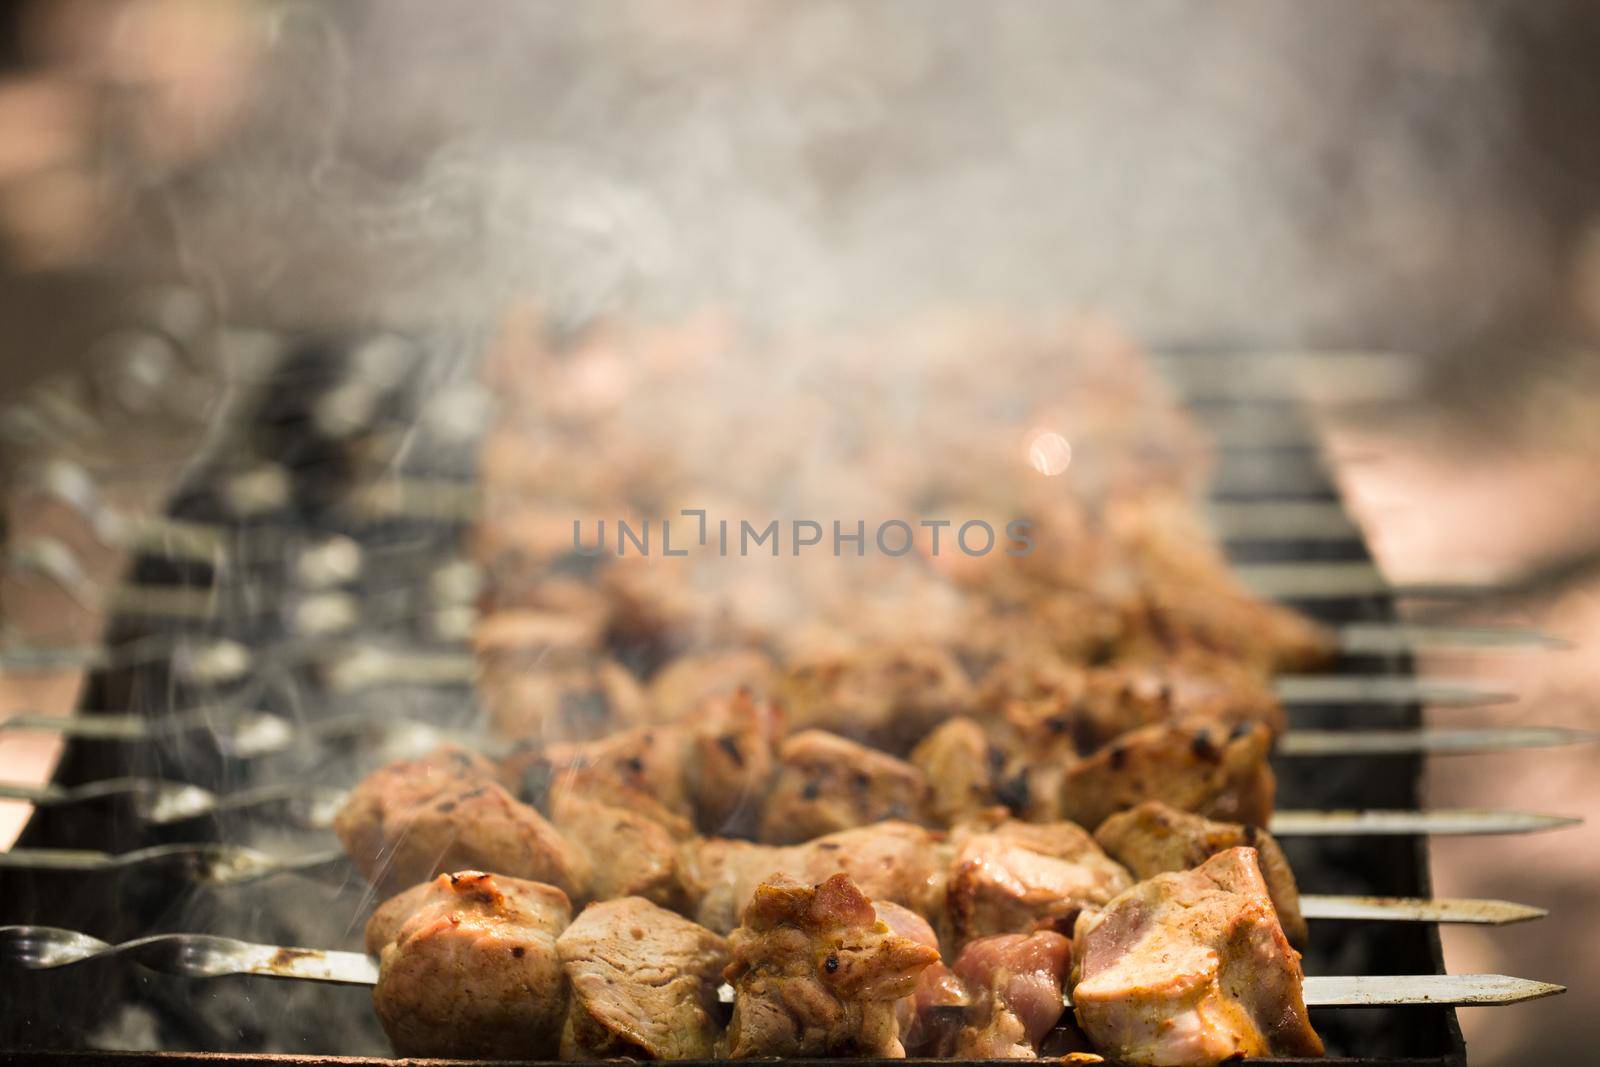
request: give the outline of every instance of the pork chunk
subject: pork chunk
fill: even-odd
[[[686,767],[690,738],[680,727],[645,727],[620,731],[592,742],[521,746],[502,763],[501,775],[517,784],[521,796],[532,804],[549,805],[554,795],[565,791],[646,815],[682,839],[693,832],[693,810]]]
[[[1323,1045],[1310,1026],[1302,994],[1300,958],[1284,938],[1252,848],[1237,848],[1217,854],[1193,870],[1163,874],[1137,884],[1099,912],[1085,912],[1075,930],[1071,999],[1077,1019],[1097,1049],[1120,1062],[1167,1067],[1201,1067],[1239,1056],[1319,1056]]]
[[[550,885],[470,871],[444,875],[380,908],[368,930],[368,942],[385,939],[379,950],[380,973],[373,995],[376,1012],[397,1054],[404,1056],[510,1059],[545,1059],[557,1052],[568,992],[556,948],[556,938],[570,920],[571,908],[565,893]],[[405,918],[393,926],[404,908]]]
[[[949,1020],[956,1015],[949,1009],[963,1009],[969,1004],[970,998],[964,985],[941,959],[931,964],[920,973],[913,994],[897,1002],[896,1008],[902,1042],[909,1055],[936,1055],[948,1045],[952,1031]],[[938,936],[926,919],[906,907],[887,901],[875,901],[873,906],[878,918],[893,933],[938,951],[940,947]]]
[[[980,937],[1046,928],[1068,929],[1082,910],[1102,906],[1133,883],[1125,870],[1101,851],[1087,832],[1071,823],[1028,824],[1007,820],[984,832],[957,832],[957,852],[947,889],[947,907],[952,937],[958,946]]]
[[[359,870],[376,889],[391,893],[427,880],[444,870],[477,869],[554,884],[577,898],[589,893],[591,872],[587,857],[532,808],[515,800],[494,778],[495,767],[481,757],[457,748],[443,747],[419,759],[389,764],[366,777],[352,792],[334,819],[334,830]]]
[[[1055,931],[1039,931],[1026,934],[1004,934],[976,939],[965,946],[956,960],[955,973],[974,1000],[967,1022],[956,1035],[953,1052],[956,1057],[981,1059],[1036,1058],[1041,1041],[1055,1026],[1066,1008],[1062,990],[1070,965],[1071,941]]]
[[[984,729],[973,719],[961,716],[949,720],[929,734],[911,753],[908,761],[921,771],[929,786],[928,815],[938,825],[951,825],[999,803],[995,779],[1006,769],[1007,754],[991,741]]]
[[[760,817],[777,766],[776,747],[785,730],[785,718],[779,706],[757,697],[750,690],[741,689],[726,697],[716,697],[702,703],[687,726],[690,730],[689,783],[697,824],[706,832],[732,836],[756,836]]]
[[[969,708],[972,696],[971,684],[959,662],[946,650],[930,645],[884,646],[848,651],[805,652],[794,656],[780,684],[780,694],[796,726],[821,728],[894,752],[905,753],[942,721]]]
[[[779,748],[779,770],[766,803],[760,836],[763,841],[778,844],[800,842],[829,833],[891,819],[922,820],[929,786],[920,771],[909,763],[836,735],[819,730],[808,730],[787,739]]]
[[[938,950],[892,932],[878,917],[871,902],[847,875],[839,874],[813,887],[786,878],[759,886],[740,926],[729,939],[731,960],[724,975],[734,988],[734,1007],[722,1050],[728,1057],[817,1056],[904,1057],[895,1002],[914,994],[920,973],[939,959]]]
[[[1141,880],[1165,872],[1187,870],[1228,849],[1245,846],[1257,849],[1259,865],[1283,930],[1292,944],[1304,945],[1309,936],[1292,870],[1280,846],[1270,834],[1255,827],[1214,821],[1152,801],[1106,819],[1095,832],[1095,838],[1105,851]]]
[[[659,722],[676,722],[695,712],[708,701],[728,698],[741,691],[763,700],[773,692],[776,667],[770,655],[755,649],[724,649],[682,656],[668,663],[650,680],[649,691]]]
[[[562,1059],[702,1059],[711,1057],[721,1030],[716,994],[728,956],[725,939],[686,919],[637,896],[590,904],[557,940],[556,948],[572,992],[560,1048]]]
[[[559,792],[551,796],[550,807],[553,823],[588,857],[592,870],[592,894],[597,901],[636,896],[675,910],[686,910],[699,893],[683,855],[683,844],[664,827],[645,815],[573,793]]]
[[[1149,800],[1159,800],[1177,808],[1213,818],[1253,825],[1265,825],[1271,815],[1275,781],[1267,761],[1271,745],[1271,731],[1263,725],[1242,723],[1231,728],[1204,720],[1188,719],[1173,723],[1150,726],[1125,735],[1065,771],[1060,791],[1062,817],[1084,826],[1097,826],[1111,815]]]

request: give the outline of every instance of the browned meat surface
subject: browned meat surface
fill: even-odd
[[[519,746],[501,765],[501,775],[519,785],[521,795],[530,802],[544,804],[553,793],[568,792],[621,807],[651,818],[681,838],[693,831],[693,809],[686,766],[690,739],[681,727],[665,726],[627,729],[590,742]]]
[[[477,869],[554,884],[578,898],[589,894],[591,875],[589,860],[534,809],[517,801],[494,780],[495,767],[479,756],[447,746],[421,758],[389,764],[368,776],[353,790],[334,819],[334,829],[353,862],[375,888],[392,893],[448,870]]]
[[[921,772],[909,763],[840,736],[820,730],[808,730],[788,738],[779,748],[779,769],[765,806],[760,837],[768,843],[796,843],[832,832],[891,819],[923,821],[928,785]]]
[[[1309,935],[1299,904],[1299,896],[1293,873],[1280,846],[1270,834],[1256,827],[1215,821],[1153,801],[1109,817],[1095,832],[1095,839],[1106,852],[1129,869],[1136,878],[1145,879],[1161,873],[1185,870],[1199,865],[1212,856],[1235,847],[1251,847],[1257,850],[1259,865],[1281,925],[1292,944],[1304,945]]]
[[[687,723],[692,733],[688,772],[697,823],[707,833],[755,837],[763,805],[777,766],[776,747],[785,730],[785,719],[781,708],[742,689],[726,697],[713,698],[700,705]]]
[[[380,973],[373,995],[375,1010],[397,1054],[404,1056],[511,1059],[547,1058],[557,1052],[567,999],[566,982],[556,950],[556,938],[570,920],[571,909],[566,895],[553,886],[470,871],[443,876],[379,910],[368,932],[368,943],[381,936]],[[393,924],[403,906],[408,912],[397,927]]]
[[[695,918],[718,933],[733,930],[760,883],[780,874],[813,884],[844,872],[866,893],[876,900],[893,901],[929,918],[942,916],[950,852],[940,839],[927,829],[907,823],[888,822],[840,832],[795,846],[775,846],[715,838],[700,841],[695,856],[697,882],[705,888]]]
[[[592,867],[592,897],[601,901],[634,895],[674,910],[685,911],[699,895],[683,855],[683,845],[664,826],[641,814],[572,793],[558,791],[552,794],[550,806],[552,820],[571,842],[586,854]]]
[[[650,681],[649,692],[659,722],[677,722],[710,700],[729,698],[741,691],[747,691],[755,698],[766,698],[773,693],[777,668],[769,654],[754,649],[728,649],[681,656],[660,669]]]
[[[1066,1010],[1062,989],[1070,966],[1071,944],[1068,938],[1051,930],[1024,934],[1005,934],[977,939],[964,946],[955,963],[955,973],[975,1000],[966,1025],[956,1034],[953,1054],[963,1058],[1036,1058],[1040,1044]]]
[[[904,1057],[895,1002],[914,994],[920,972],[940,959],[936,949],[894,933],[878,917],[871,902],[847,875],[839,874],[814,887],[787,879],[761,884],[729,944],[731,959],[725,975],[734,988],[734,1007],[722,1050],[728,1057],[801,1056]]]
[[[612,731],[640,724],[647,718],[645,693],[630,671],[608,659],[564,663],[554,660],[512,670],[486,671],[479,688],[495,734],[510,741],[558,742],[595,739]]]
[[[702,1059],[711,1057],[721,1030],[716,995],[728,957],[725,939],[690,921],[636,896],[590,904],[558,939],[555,946],[571,989],[568,1017],[561,1036],[560,1053],[563,1059]]]
[[[951,1010],[963,1008],[971,1001],[966,989],[949,967],[940,960],[930,964],[920,973],[913,994],[897,1002],[896,1009],[902,1043],[909,1055],[935,1055],[947,1042],[952,1029],[949,1020],[954,1016]],[[888,901],[875,901],[873,906],[879,920],[893,933],[938,951],[940,947],[937,934],[925,918],[905,907]]]
[[[1083,909],[1102,906],[1133,883],[1124,869],[1102,853],[1088,833],[1072,823],[1029,824],[1007,820],[987,830],[962,829],[956,834],[958,848],[947,891],[947,908],[952,936],[957,946],[986,935],[1022,933],[1041,928],[1067,929]]]
[[[1125,735],[1065,771],[1060,793],[1061,816],[1085,826],[1097,826],[1111,815],[1149,800],[1159,800],[1179,809],[1250,825],[1265,825],[1271,815],[1275,783],[1268,761],[1272,733],[1263,725],[1239,724],[1231,728],[1207,721],[1190,719],[1142,728]]]
[[[949,720],[929,734],[910,754],[909,761],[921,771],[929,787],[928,814],[937,825],[951,825],[998,804],[996,778],[1005,772],[1007,754],[991,741],[982,726],[971,718],[960,716]]]
[[[1167,1067],[1201,1067],[1239,1056],[1318,1056],[1323,1044],[1309,1025],[1302,995],[1302,973],[1298,956],[1283,935],[1252,849],[1239,848],[1220,853],[1193,870],[1164,874],[1137,884],[1100,912],[1081,915],[1075,933],[1071,999],[1078,1022],[1099,1050],[1118,1061]]]
[[[819,728],[854,738],[893,752],[906,752],[940,722],[971,707],[971,685],[959,662],[945,649],[927,645],[877,645],[849,652],[834,650],[799,653],[791,659],[780,685],[780,694],[795,726]]]

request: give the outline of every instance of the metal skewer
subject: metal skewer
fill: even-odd
[[[1330,836],[1404,836],[1411,835],[1452,836],[1539,832],[1580,824],[1582,818],[1534,813],[1478,809],[1380,810],[1342,809],[1322,811],[1280,810],[1271,817],[1268,830],[1279,837]]]
[[[1416,729],[1331,731],[1292,729],[1278,738],[1276,754],[1289,757],[1314,757],[1421,754],[1448,755],[1571,745],[1600,741],[1600,732],[1554,727],[1427,728]]]
[[[162,934],[114,945],[78,932],[41,926],[0,926],[0,958],[30,969],[51,969],[109,957],[123,957],[160,972],[200,978],[239,974],[360,986],[374,985],[378,979],[378,966],[372,958],[357,952],[280,947],[203,934]],[[1561,986],[1508,976],[1468,974],[1456,975],[1305,977],[1302,993],[1309,1007],[1400,1005],[1469,1005],[1512,1004],[1566,992]]]
[[[1302,894],[1300,898],[1301,913],[1306,919],[1327,920],[1427,922],[1446,924],[1490,925],[1508,925],[1543,918],[1549,914],[1547,909],[1502,900],[1457,898],[1412,898],[1345,896]]]
[[[1472,599],[1495,591],[1497,583],[1493,576],[1474,576],[1432,581],[1390,582],[1374,564],[1359,561],[1304,561],[1237,564],[1232,568],[1244,585],[1258,595],[1273,599],[1297,601],[1350,599],[1374,597],[1441,599]]]

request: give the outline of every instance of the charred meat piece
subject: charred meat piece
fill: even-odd
[[[777,766],[776,747],[785,730],[784,714],[777,706],[742,688],[727,697],[712,698],[701,705],[687,725],[691,735],[688,763],[689,785],[698,826],[707,833],[755,837],[763,805]]]
[[[800,653],[793,657],[780,684],[780,694],[795,726],[819,728],[850,737],[893,752],[905,753],[939,723],[970,708],[972,691],[964,669],[948,651],[931,645],[874,645],[862,651],[815,651]]]
[[[1153,801],[1109,817],[1095,832],[1095,839],[1107,853],[1128,868],[1135,877],[1143,880],[1161,873],[1186,870],[1198,866],[1212,856],[1234,847],[1252,847],[1258,852],[1258,862],[1281,926],[1292,944],[1305,945],[1309,934],[1300,910],[1298,888],[1286,857],[1273,836],[1257,827],[1215,821]]]
[[[716,651],[685,655],[671,661],[650,679],[649,692],[659,722],[678,722],[711,700],[726,699],[743,690],[755,698],[767,698],[773,691],[777,668],[770,656],[756,649],[725,649]]]
[[[380,974],[373,995],[375,1010],[397,1053],[403,1056],[508,1059],[546,1058],[557,1052],[568,992],[556,950],[556,939],[571,918],[567,895],[550,885],[470,871],[444,876],[380,908],[368,930],[368,943],[380,938]]]
[[[653,819],[680,838],[693,833],[693,809],[687,777],[688,737],[680,727],[639,727],[587,742],[519,746],[501,765],[501,776],[517,784],[521,796],[531,803],[545,805],[556,792],[567,792],[624,808]]]
[[[913,994],[897,1002],[896,1009],[902,1043],[909,1055],[934,1055],[947,1046],[954,1034],[949,1020],[960,1017],[949,1009],[963,1009],[971,1002],[966,987],[941,960],[931,964],[920,973]],[[905,907],[888,901],[875,901],[873,907],[879,919],[893,933],[938,951],[940,946],[937,934],[925,918]]]
[[[1193,870],[1159,875],[1136,885],[1099,912],[1081,915],[1075,933],[1071,999],[1078,1022],[1099,1050],[1120,1062],[1178,1067],[1199,1067],[1242,1056],[1321,1056],[1323,1045],[1308,1023],[1299,957],[1284,937],[1252,849],[1236,848],[1218,854]]]
[[[939,960],[938,950],[892,932],[879,918],[871,902],[847,875],[839,874],[814,887],[787,879],[760,884],[739,928],[729,938],[731,960],[724,975],[734,988],[734,1007],[722,1050],[728,1057],[817,1056],[904,1057],[895,1002],[914,994],[921,971]]]
[[[721,1032],[716,994],[728,956],[725,939],[688,920],[636,896],[590,904],[558,939],[555,946],[571,988],[567,1020],[561,1036],[560,1054],[563,1059],[709,1059]]]
[[[722,933],[733,929],[761,883],[781,874],[813,885],[841,872],[848,874],[859,888],[877,900],[899,903],[924,916],[942,916],[949,851],[940,838],[923,827],[897,822],[887,822],[828,835],[803,844],[785,847],[714,838],[699,841],[695,854],[695,879],[703,888],[696,917],[701,924]]]
[[[514,670],[486,669],[478,688],[495,734],[508,740],[553,743],[594,739],[623,728],[639,725],[647,720],[645,692],[631,673],[612,660],[586,660],[566,664],[556,660]]]
[[[533,808],[519,802],[494,780],[494,766],[475,754],[445,746],[419,759],[389,764],[369,775],[353,790],[334,819],[333,828],[356,866],[376,889],[391,893],[452,869],[477,869],[554,884],[573,896],[583,898],[590,890],[591,871],[588,859]]]
[[[664,827],[645,815],[573,793],[558,790],[550,799],[551,818],[559,830],[588,856],[592,869],[592,896],[599,901],[638,896],[667,908],[684,911],[699,894],[683,856],[683,844]]]
[[[892,819],[922,821],[929,787],[921,772],[909,763],[823,730],[808,730],[788,738],[778,749],[779,769],[765,807],[760,837],[763,841],[780,844],[805,841],[824,834]]]
[[[955,973],[974,999],[967,1023],[956,1035],[953,1051],[955,1057],[981,1059],[1036,1058],[1041,1041],[1055,1026],[1066,1008],[1062,990],[1071,962],[1071,941],[1053,930],[1023,934],[1004,934],[976,939],[965,946],[956,960]]]
[[[1060,792],[1061,816],[1085,826],[1097,826],[1111,815],[1149,800],[1159,800],[1185,811],[1249,825],[1265,825],[1271,815],[1275,782],[1268,761],[1272,733],[1263,725],[1238,723],[1233,728],[1207,721],[1190,719],[1142,728],[1125,735],[1065,771]]]
[[[1005,752],[990,740],[983,728],[973,719],[961,716],[949,720],[929,734],[910,754],[909,762],[921,771],[929,787],[928,814],[937,825],[951,825],[998,804],[997,778],[1004,773],[1008,760]]]
[[[947,890],[947,908],[952,936],[957,946],[987,935],[1022,933],[1041,928],[1068,929],[1081,911],[1102,906],[1133,884],[1126,871],[1101,851],[1089,834],[1073,823],[1028,824],[1007,820],[985,831],[958,830],[956,855]]]

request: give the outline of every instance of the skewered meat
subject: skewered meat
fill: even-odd
[[[998,804],[996,778],[1005,770],[1007,754],[990,740],[984,729],[973,719],[961,716],[949,720],[926,736],[910,754],[909,761],[921,771],[929,787],[928,812],[934,823],[950,826]]]
[[[591,877],[589,860],[534,809],[517,801],[494,779],[495,767],[480,756],[447,745],[417,760],[392,763],[372,773],[353,790],[333,820],[333,828],[357,867],[374,887],[389,894],[452,869],[485,869],[510,876],[548,882],[581,899],[589,892]]]
[[[1283,935],[1252,849],[1236,848],[1218,854],[1193,870],[1163,874],[1134,886],[1099,912],[1082,914],[1075,930],[1071,998],[1077,1020],[1099,1050],[1122,1062],[1170,1067],[1200,1067],[1238,1056],[1318,1056],[1323,1045],[1309,1025],[1303,999],[1300,960]]]
[[[1102,852],[1088,833],[1073,823],[1028,824],[1005,820],[988,829],[964,828],[957,833],[958,849],[947,892],[949,922],[955,943],[960,946],[975,938],[1004,933],[1021,933],[1040,928],[1068,928],[1082,910],[1102,906],[1133,884],[1126,871]]]
[[[649,694],[660,721],[675,722],[714,699],[725,699],[741,691],[747,691],[754,697],[763,698],[772,694],[777,668],[770,656],[756,649],[727,649],[681,656],[660,669],[650,681]]]
[[[628,669],[608,659],[562,664],[553,662],[510,672],[487,672],[480,688],[492,728],[498,736],[516,741],[567,742],[600,738],[614,730],[639,724],[647,719],[645,692]]]
[[[949,1042],[951,1009],[964,1008],[971,1001],[966,988],[951,970],[940,960],[932,963],[919,974],[913,994],[897,1002],[896,1009],[902,1043],[909,1055],[935,1055]],[[924,917],[902,906],[888,901],[874,901],[873,906],[879,920],[893,933],[938,951],[940,946],[937,934]]]
[[[561,1036],[560,1053],[563,1059],[709,1059],[721,1031],[716,993],[728,957],[725,939],[686,919],[636,896],[590,904],[561,935],[555,945],[571,989],[567,1020]]]
[[[1062,991],[1069,968],[1072,946],[1068,938],[1051,930],[1024,934],[1005,934],[981,938],[966,945],[956,960],[955,973],[975,999],[968,1022],[956,1035],[953,1052],[957,1057],[985,1059],[1036,1058],[1040,1043],[1056,1024],[1066,1008]]]
[[[695,918],[703,925],[722,933],[733,929],[761,883],[779,874],[814,884],[838,873],[847,873],[862,891],[877,899],[901,904],[923,916],[936,917],[943,913],[950,850],[930,830],[907,823],[887,822],[832,834],[800,845],[781,847],[734,840],[708,839],[700,842],[696,854],[695,879],[704,889]]]
[[[675,910],[686,910],[699,893],[682,855],[682,844],[663,826],[642,814],[567,791],[556,791],[550,798],[551,817],[557,828],[588,856],[592,869],[592,894],[597,901],[636,896]]]
[[[689,726],[692,734],[688,774],[698,825],[706,832],[728,835],[754,836],[776,766],[775,748],[786,727],[781,709],[742,688],[725,698],[712,698],[699,706]]]
[[[819,728],[860,740],[892,752],[906,752],[932,728],[971,706],[971,685],[959,662],[945,649],[926,645],[880,645],[853,652],[812,650],[792,656],[779,688],[794,726]]]
[[[1123,735],[1099,751],[1066,769],[1060,792],[1061,816],[1085,826],[1097,826],[1111,815],[1148,800],[1159,800],[1179,809],[1249,825],[1265,825],[1271,815],[1275,781],[1267,762],[1271,743],[1271,732],[1263,725],[1240,723],[1231,728],[1205,720],[1187,719],[1172,723],[1153,725]]]
[[[766,804],[760,836],[763,841],[782,844],[804,841],[832,832],[891,819],[922,820],[929,786],[920,771],[911,764],[826,731],[808,730],[788,738],[779,748],[779,770]]]
[[[510,1059],[544,1058],[556,1052],[566,1005],[566,983],[556,951],[556,938],[572,917],[567,895],[550,885],[469,871],[442,876],[380,909],[368,931],[368,943],[381,938],[379,978],[373,994],[375,1010],[398,1055]],[[402,907],[409,913],[396,926]]]
[[[1146,879],[1161,873],[1191,869],[1216,854],[1237,847],[1252,847],[1258,852],[1258,862],[1281,925],[1291,943],[1304,946],[1309,935],[1300,907],[1295,879],[1283,850],[1269,833],[1256,827],[1214,821],[1152,801],[1109,817],[1095,832],[1095,839],[1106,852],[1129,869],[1137,879]]]
[[[693,809],[686,776],[687,738],[681,727],[664,726],[627,729],[593,741],[544,745],[534,743],[518,747],[502,764],[501,775],[520,785],[520,794],[535,804],[558,792],[569,792],[637,812],[661,824],[677,836],[686,838],[693,830]]]
[[[784,879],[759,885],[742,923],[729,939],[731,960],[724,975],[734,986],[734,1007],[722,1051],[733,1059],[760,1056],[827,1056],[904,1057],[895,1002],[914,994],[920,972],[940,958],[936,949],[892,932],[878,917],[871,902],[847,875],[839,874],[814,887]]]

